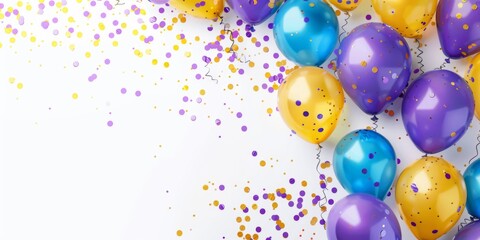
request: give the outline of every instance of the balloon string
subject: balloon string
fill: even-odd
[[[224,24],[224,29],[223,29],[225,33],[229,34],[229,39],[231,42],[231,46],[230,44],[229,50],[232,54],[234,58],[238,61],[242,63],[248,63],[251,61],[246,59],[245,55],[242,54],[243,60],[238,57],[237,56],[237,52],[234,50],[235,40],[233,36],[233,31],[232,31],[229,29],[230,25],[228,24]],[[222,20],[221,24],[223,24],[223,18],[222,16]]]
[[[425,157],[423,158],[428,157],[428,154],[426,153],[421,157]]]
[[[419,69],[422,75],[423,74],[425,73],[423,69],[425,66],[423,62],[424,60],[422,56],[424,52],[421,48],[422,44],[421,43],[418,39],[415,39],[415,42],[418,43],[417,49],[419,52],[417,56],[418,60],[419,58],[418,64],[420,65]]]
[[[350,22],[348,22],[351,17],[350,13],[348,12],[346,12],[347,17],[345,18],[345,22],[341,27],[342,32],[341,33],[339,36],[338,40],[339,42],[340,43],[343,38],[342,36],[347,33],[346,28],[345,28],[348,24]]]
[[[468,163],[470,165],[472,161],[476,159],[477,157],[478,159],[479,154],[480,138],[480,131],[479,129],[479,133],[477,137],[477,142],[476,146],[475,150],[476,148],[476,152],[475,156],[470,159]]]
[[[459,224],[458,228],[458,232],[459,231],[467,225],[473,222],[476,222],[480,220],[480,219],[473,216],[468,217],[470,218],[466,218]]]
[[[322,178],[320,170],[321,160],[321,156],[322,148],[323,148],[319,143],[318,148],[319,146],[319,150],[316,156],[317,162],[317,164],[316,169],[319,175],[319,178],[322,179],[325,185],[325,187],[322,187],[322,192],[323,196],[321,197],[319,201],[323,202],[320,204],[319,205],[321,212],[321,216],[320,214],[321,219],[321,223],[323,222],[324,229],[326,230],[326,221],[324,217],[324,215],[326,212],[325,206],[328,204],[328,199],[326,194],[326,190],[328,190],[326,180]]]
[[[450,63],[450,58],[446,58],[445,60],[440,67],[439,67],[434,70],[443,70],[446,66],[446,65]]]
[[[374,127],[373,128],[372,130],[376,132],[378,127],[378,119],[379,121],[378,116],[377,118],[375,114],[374,116],[370,119],[374,122],[372,123]]]
[[[211,81],[215,81],[217,85],[219,80],[213,77],[210,73],[211,69],[207,66],[211,63],[209,62],[208,61],[204,67],[205,68],[209,69],[208,70],[206,74],[205,73],[205,77],[207,77],[211,79]]]

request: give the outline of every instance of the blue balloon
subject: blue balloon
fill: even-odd
[[[274,24],[274,35],[276,43],[281,52],[290,60],[302,66],[318,66],[325,62],[332,53],[338,40],[339,27],[337,18],[332,8],[327,4],[321,0],[289,0],[281,6],[275,17]]]
[[[348,134],[340,140],[335,149],[333,162],[334,172],[342,186],[350,193],[363,193],[372,195],[381,200],[385,198],[394,180],[396,173],[396,156],[393,147],[387,139],[375,131],[367,130],[357,130]]]
[[[466,186],[467,196],[466,208],[469,214],[475,217],[480,218],[480,159],[475,160],[466,170],[464,174],[464,178]]]

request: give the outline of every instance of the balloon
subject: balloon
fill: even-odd
[[[224,0],[204,0],[200,1],[194,0],[170,0],[170,4],[179,10],[184,12],[185,14],[189,14],[198,17],[208,19],[212,19],[214,20],[219,18],[223,12]]]
[[[329,0],[330,3],[334,5],[339,9],[346,12],[347,11],[351,11],[358,7],[359,3],[360,5],[361,0]]]
[[[480,120],[480,54],[476,56],[471,60],[466,74],[465,79],[468,83],[473,93],[475,104],[475,114],[476,118]]]
[[[425,73],[421,76],[408,88],[404,97],[402,109],[402,116],[405,127],[411,139],[420,150],[426,153],[436,153],[448,148],[459,140],[464,134],[472,121],[474,109],[474,101],[472,92],[466,82],[459,76],[451,71],[443,70],[436,70]]]
[[[378,133],[370,130],[357,130],[348,134],[341,139],[335,148],[333,164],[335,174],[343,187],[350,193],[364,193],[372,195],[381,200],[385,198],[394,180],[396,173],[396,156],[393,147],[387,139]]]
[[[340,114],[343,108],[345,99],[341,85],[337,79],[325,70],[315,67],[302,67],[290,73],[280,87],[278,94],[278,107],[281,115],[286,124],[299,135],[303,139],[312,143],[318,144],[326,140],[331,134],[335,128]]]
[[[480,2],[476,0],[441,0],[438,5],[436,18],[438,33],[443,52],[447,57],[456,59],[470,56],[476,53],[480,52],[480,8]]]
[[[338,21],[334,11],[329,5],[320,0],[290,0],[281,6],[275,17],[274,24],[274,37],[277,45],[281,52],[290,60],[302,66],[320,66],[330,56],[333,51],[338,40]]]
[[[329,240],[353,240],[351,239],[372,240],[384,239],[393,240],[401,240],[402,238],[400,226],[393,212],[387,204],[370,195],[364,194],[352,194],[342,199],[334,205],[329,214],[327,222],[327,236]]]
[[[339,49],[339,55],[337,60],[338,76],[344,88],[347,93],[361,110],[368,114],[374,115],[382,112],[387,104],[393,102],[401,94],[403,89],[407,86],[411,71],[411,57],[408,45],[404,38],[387,25],[379,23],[368,23],[356,27],[341,43]]]
[[[467,201],[466,206],[469,214],[475,217],[479,218],[480,216],[480,161],[478,159],[470,165],[466,170],[464,174],[464,178],[466,186],[467,192]]]
[[[155,4],[163,4],[168,3],[168,0],[149,0],[149,2],[151,2]]]
[[[372,0],[373,8],[380,17],[382,21],[396,29],[402,36],[410,38],[420,37],[423,32],[426,28],[434,15],[438,0]]]
[[[473,222],[464,227],[455,235],[454,240],[480,240],[480,222],[478,221],[474,222]]]
[[[227,2],[231,8],[235,11],[240,18],[247,22],[251,24],[260,24],[266,20],[276,12],[278,8],[283,2],[283,0],[227,0]]]
[[[423,157],[406,168],[400,175],[397,181],[396,188],[396,200],[400,213],[401,217],[414,235],[419,239],[437,239],[451,229],[456,223],[464,211],[466,199],[465,184],[462,176],[451,164],[442,158],[434,157]]]

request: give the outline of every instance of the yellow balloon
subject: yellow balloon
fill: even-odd
[[[330,3],[335,6],[339,9],[346,12],[349,11],[351,11],[358,7],[359,3],[360,5],[361,0],[329,0]]]
[[[218,19],[223,12],[224,4],[224,0],[201,0],[203,1],[197,0],[170,0],[169,3],[176,8],[181,11],[187,14],[198,17],[208,19]]]
[[[343,108],[345,100],[343,90],[341,84],[336,78],[326,71],[320,68],[314,67],[302,67],[291,72],[279,88],[278,97],[278,106],[281,115],[286,124],[302,138],[307,141],[313,143],[318,144],[326,140],[331,134],[335,128],[339,117]]]
[[[372,0],[373,7],[383,22],[393,27],[402,35],[409,38],[420,37],[428,25],[435,13],[438,0]]]
[[[452,228],[456,223],[464,211],[466,202],[466,195],[465,184],[462,175],[448,162],[442,158],[434,157],[423,157],[405,169],[399,176],[396,186],[396,201],[399,208],[401,217],[414,235],[419,239],[425,240],[438,239]]]
[[[480,120],[480,54],[477,55],[471,60],[468,68],[466,74],[465,78],[469,85],[472,91],[474,96],[475,106],[475,115],[478,120]]]

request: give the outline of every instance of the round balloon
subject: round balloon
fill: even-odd
[[[385,198],[394,180],[396,173],[396,156],[393,147],[387,139],[378,133],[370,130],[358,130],[350,133],[343,137],[337,145],[334,152],[333,165],[336,176],[343,187],[350,193],[364,193],[372,195],[381,200]]]
[[[480,166],[480,160],[478,159],[472,163],[466,170],[464,174],[464,178],[466,186],[467,192],[467,201],[466,206],[469,214],[475,217],[480,218]]]
[[[438,34],[443,52],[447,57],[456,59],[470,56],[476,53],[480,52],[480,13],[478,8],[480,4],[479,0],[441,0],[438,5],[436,18]]]
[[[274,26],[274,37],[277,45],[281,52],[290,60],[302,66],[318,66],[325,62],[333,51],[338,40],[338,21],[334,11],[329,5],[320,0],[290,0],[281,6],[275,17]]]
[[[411,57],[409,47],[405,39],[389,26],[381,23],[368,23],[356,27],[340,44],[337,62],[337,74],[346,92],[361,110],[368,114],[374,115],[382,112],[387,105],[397,99],[407,85],[411,74]]]
[[[337,79],[325,70],[315,67],[302,67],[290,73],[280,87],[278,94],[278,107],[281,115],[286,124],[298,135],[305,140],[313,143],[318,144],[326,140],[331,134],[335,128],[340,114],[343,108],[345,99],[341,85]]]
[[[235,11],[240,18],[249,23],[254,25],[262,23],[275,13],[280,5],[283,3],[283,0],[227,0],[227,2],[231,8]]]
[[[329,240],[350,240],[354,239],[371,240],[385,239],[394,240],[401,240],[402,238],[400,226],[392,210],[385,203],[370,195],[364,194],[352,194],[337,202],[330,211],[327,221],[327,236]]]
[[[480,221],[475,221],[477,222],[473,222],[464,227],[455,235],[454,240],[480,240]]]
[[[409,38],[420,37],[432,19],[435,13],[438,0],[372,0],[373,8],[380,17],[383,22],[393,27],[402,35]]]
[[[402,109],[402,116],[405,127],[410,137],[416,146],[422,151],[426,153],[436,153],[448,148],[459,140],[464,134],[472,121],[474,109],[474,101],[472,91],[466,82],[459,76],[451,71],[443,70],[436,70],[425,73],[421,76],[408,88],[404,97]]]
[[[397,181],[396,188],[396,200],[400,213],[401,217],[414,235],[419,239],[437,239],[448,231],[454,226],[464,211],[466,200],[465,184],[462,176],[451,164],[442,158],[434,157],[423,157],[406,168],[400,175]]]
[[[339,9],[343,11],[351,11],[358,7],[358,6],[361,2],[361,0],[330,0],[328,1]]]
[[[169,0],[169,4],[173,6],[179,10],[187,14],[198,17],[208,19],[218,19],[222,15],[223,11],[224,4],[224,0],[205,0],[201,1],[193,0]]]
[[[480,54],[476,56],[470,61],[470,63],[466,73],[465,79],[468,83],[473,93],[475,104],[475,115],[478,120],[480,120]]]
[[[150,0],[148,1],[156,4],[163,4],[168,3],[168,0]]]

